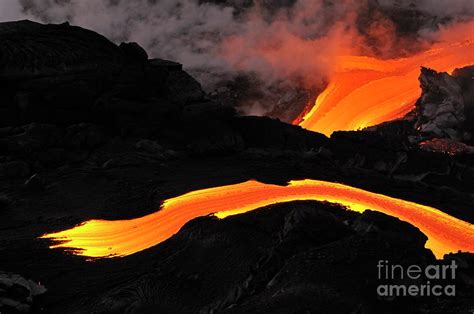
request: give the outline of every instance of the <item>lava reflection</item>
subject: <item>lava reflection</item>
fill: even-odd
[[[253,180],[242,183],[199,190],[166,200],[159,211],[136,219],[111,221],[103,220],[92,220],[68,230],[44,235],[43,238],[50,238],[65,241],[50,248],[69,247],[79,249],[78,254],[91,257],[124,256],[138,252],[158,244],[172,236],[186,223],[196,217],[212,214],[221,219],[229,216],[247,212],[271,204],[299,200],[313,200],[339,203],[361,213],[368,208],[399,218],[417,227],[429,238],[426,247],[432,250],[437,257],[442,257],[445,253],[461,251],[474,252],[474,228],[471,224],[453,217],[439,210],[434,208],[337,183],[314,180],[291,181],[287,186],[281,186],[261,183]]]

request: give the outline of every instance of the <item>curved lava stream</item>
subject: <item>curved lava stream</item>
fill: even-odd
[[[474,228],[472,224],[456,218],[434,208],[337,183],[307,179],[298,181],[290,181],[287,186],[281,186],[261,183],[253,180],[242,183],[199,190],[166,200],[159,211],[136,219],[111,221],[103,220],[90,220],[69,230],[44,235],[42,238],[49,238],[63,241],[59,244],[55,244],[50,248],[63,247],[79,249],[77,254],[92,257],[126,256],[143,250],[163,242],[179,231],[184,224],[197,217],[212,214],[221,219],[229,216],[251,211],[264,206],[277,203],[299,200],[314,200],[338,203],[360,213],[369,208],[401,219],[419,228],[428,238],[426,246],[440,259],[445,253],[461,251],[474,252]]]

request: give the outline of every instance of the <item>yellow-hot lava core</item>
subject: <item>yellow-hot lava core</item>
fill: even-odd
[[[261,183],[253,180],[242,183],[199,190],[166,200],[159,211],[136,219],[111,221],[103,220],[91,220],[68,230],[44,235],[43,237],[65,241],[52,247],[67,247],[79,249],[78,254],[91,257],[124,256],[138,252],[163,242],[179,231],[184,224],[196,217],[212,214],[221,219],[229,216],[247,212],[267,205],[298,200],[313,200],[339,203],[361,213],[366,209],[372,209],[396,217],[417,227],[429,238],[426,247],[432,250],[437,257],[442,257],[445,253],[461,251],[474,252],[474,228],[472,224],[453,217],[435,208],[367,191],[357,188],[337,183],[307,179],[298,181],[290,181],[288,185],[283,186]]]

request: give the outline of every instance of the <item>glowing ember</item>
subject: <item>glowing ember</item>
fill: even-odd
[[[469,52],[474,51],[474,33],[472,29],[465,40],[453,43],[440,43],[435,45],[429,50],[408,58],[384,60],[361,56],[350,56],[340,57],[334,74],[331,78],[328,86],[319,96],[311,110],[301,119],[294,122],[307,129],[319,132],[329,136],[332,132],[339,130],[356,130],[402,117],[412,109],[421,92],[418,80],[420,66],[431,68],[441,72],[451,72],[456,68],[474,64],[474,54]]]
[[[425,150],[433,152],[444,153],[454,156],[459,154],[463,154],[465,153],[470,154],[474,154],[474,147],[465,144],[454,140],[448,139],[442,139],[437,138],[429,140],[419,143],[419,147]]]
[[[51,247],[70,247],[80,249],[79,254],[92,257],[121,256],[132,254],[156,245],[172,236],[187,222],[196,217],[214,213],[219,218],[246,212],[271,204],[299,200],[310,200],[327,201],[341,204],[361,213],[368,208],[382,212],[408,222],[417,227],[429,238],[426,247],[432,250],[438,258],[449,252],[465,251],[474,253],[474,228],[471,224],[453,217],[434,208],[374,193],[337,183],[313,180],[304,180],[300,181],[292,181],[286,186],[271,185],[249,180],[243,183],[199,190],[166,200],[159,211],[143,217],[129,220],[110,221],[102,220],[92,220],[69,230],[45,235],[42,237],[66,241]]]

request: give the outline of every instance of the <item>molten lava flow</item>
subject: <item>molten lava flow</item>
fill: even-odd
[[[135,253],[155,245],[167,239],[177,232],[187,222],[196,217],[213,213],[220,218],[247,212],[267,205],[297,200],[310,200],[327,201],[341,204],[361,213],[368,208],[382,212],[408,222],[417,227],[429,238],[426,247],[430,249],[439,257],[448,252],[466,251],[474,253],[474,226],[434,208],[374,193],[337,183],[313,180],[303,180],[301,181],[292,181],[286,186],[266,184],[255,181],[248,181],[243,183],[199,190],[166,200],[159,211],[143,217],[129,220],[110,221],[102,220],[91,220],[70,230],[44,235],[43,238],[51,238],[65,241],[52,247],[70,247],[80,249],[79,254],[92,257],[123,256]]]
[[[443,72],[451,72],[456,68],[474,64],[474,31],[470,32],[465,40],[453,43],[440,43],[435,45],[429,50],[408,58],[385,60],[361,56],[350,56],[340,57],[334,74],[327,87],[318,97],[312,109],[304,115],[301,121],[294,121],[304,128],[322,133],[328,136],[334,131],[343,130],[356,130],[402,117],[412,109],[421,92],[418,80],[420,66],[431,68]]]

